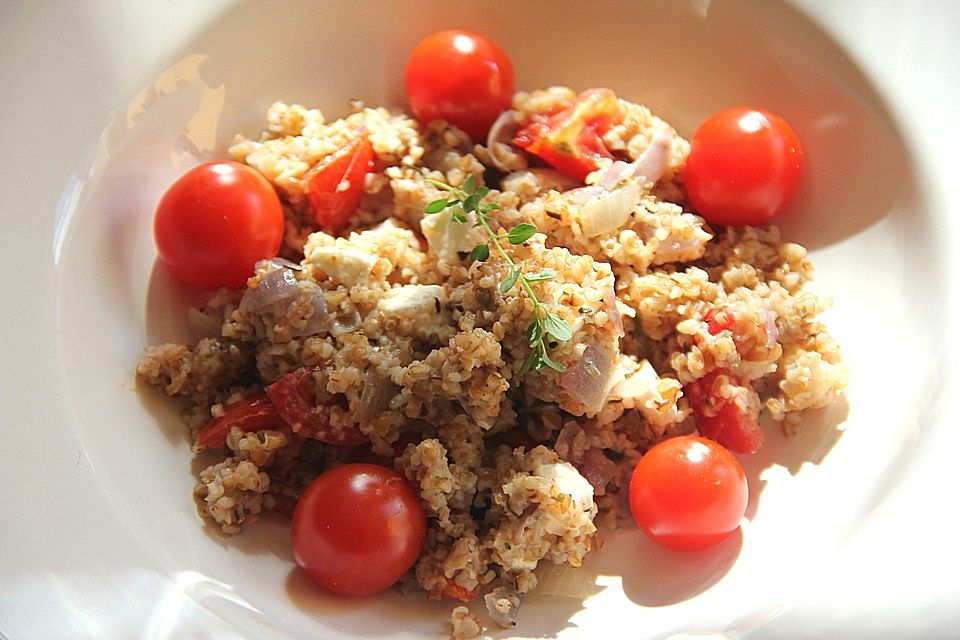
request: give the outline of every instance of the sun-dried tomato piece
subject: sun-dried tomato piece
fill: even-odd
[[[464,602],[469,602],[475,599],[479,593],[479,585],[472,589],[467,589],[457,584],[452,579],[448,579],[440,594],[441,598],[455,599]]]
[[[330,406],[317,403],[314,388],[314,374],[322,369],[318,367],[302,367],[292,372],[284,375],[276,382],[266,387],[266,391],[280,416],[288,423],[294,433],[304,437],[317,439],[325,443],[339,446],[354,445],[369,441],[367,437],[360,431],[358,424],[353,423],[346,429],[335,429],[330,422]]]
[[[199,452],[205,449],[225,446],[227,437],[234,426],[245,432],[255,432],[265,430],[273,430],[289,432],[289,427],[266,394],[260,393],[240,400],[225,407],[224,415],[210,421],[198,432],[195,447]]]

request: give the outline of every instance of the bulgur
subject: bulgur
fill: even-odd
[[[621,225],[598,233],[586,224],[587,203],[614,165],[605,166],[575,188],[543,167],[532,167],[525,153],[507,144],[474,145],[462,132],[440,121],[424,125],[402,113],[355,104],[351,115],[330,122],[317,110],[277,102],[268,109],[266,130],[255,140],[238,135],[229,154],[263,174],[282,196],[287,228],[283,257],[260,262],[243,292],[222,291],[191,317],[203,330],[196,344],[149,347],[137,370],[142,379],[190,402],[185,416],[195,438],[198,427],[285,376],[302,371],[328,424],[327,444],[293,424],[292,431],[229,432],[223,461],[202,470],[195,493],[200,513],[231,535],[268,510],[287,511],[312,478],[364,449],[415,483],[428,518],[427,544],[412,574],[429,597],[446,597],[451,588],[485,600],[493,621],[502,626],[513,624],[522,594],[534,589],[540,561],[579,566],[586,554],[603,543],[597,525],[613,528],[622,520],[630,473],[643,452],[659,440],[696,429],[685,386],[720,368],[731,374],[716,377],[717,393],[754,417],[763,411],[774,420],[794,424],[799,413],[831,403],[848,378],[836,344],[816,317],[828,304],[803,288],[814,272],[803,246],[782,241],[776,226],[713,228],[685,206],[682,175],[690,144],[642,105],[620,99],[618,119],[603,138],[608,148],[628,163],[658,149],[664,154],[658,176],[628,182],[635,201]],[[525,329],[535,317],[532,300],[517,288],[504,294],[498,288],[510,267],[495,251],[482,263],[466,258],[472,247],[487,240],[479,228],[453,221],[450,210],[425,218],[424,207],[444,194],[431,179],[459,188],[471,177],[499,208],[491,223],[505,230],[528,221],[540,232],[507,252],[525,272],[553,271],[557,277],[532,284],[538,299],[572,328],[572,339],[549,344],[550,355],[567,370],[519,371],[531,348]],[[306,192],[312,171],[360,129],[367,131],[380,168],[367,176],[359,212],[339,238],[315,229]],[[568,105],[576,94],[563,86],[514,95],[517,122]],[[475,638],[481,623],[464,607],[455,608],[451,620],[451,638]],[[706,319],[714,308],[730,315],[732,325],[714,332]]]

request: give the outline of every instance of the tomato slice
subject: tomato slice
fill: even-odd
[[[701,436],[715,441],[734,452],[748,454],[755,453],[763,443],[763,433],[756,421],[735,403],[722,397],[715,388],[720,377],[728,378],[731,384],[739,384],[739,378],[729,371],[723,368],[714,370],[699,379],[684,386],[684,391],[690,400],[698,430]],[[708,415],[708,406],[712,415]]]
[[[324,231],[336,232],[343,228],[358,208],[364,192],[364,178],[374,167],[375,154],[371,143],[365,131],[358,131],[358,135],[345,146],[324,159],[309,180],[307,194],[314,211],[315,220]]]
[[[264,430],[289,431],[289,426],[279,414],[268,396],[264,392],[246,398],[226,406],[224,415],[209,421],[198,433],[195,447],[199,452],[205,449],[225,446],[227,437],[233,427],[238,427],[245,432],[254,432]]]
[[[317,405],[313,385],[313,375],[320,367],[302,367],[292,372],[284,375],[276,382],[266,387],[266,393],[273,402],[277,412],[291,427],[293,432],[304,437],[311,437],[328,444],[340,446],[352,445],[368,442],[368,438],[360,431],[359,426],[355,424],[349,429],[335,429],[330,423],[330,407],[325,405]]]
[[[619,113],[617,98],[612,90],[605,88],[589,89],[581,93],[570,107],[550,116],[534,116],[529,124],[516,134],[513,143],[538,156],[558,170],[576,180],[583,181],[589,173],[598,169],[600,159],[613,158],[603,143],[601,136],[611,127]]]
[[[457,584],[452,579],[447,579],[446,583],[440,594],[441,598],[454,599],[464,602],[471,602],[479,595],[479,586],[472,589],[467,589]]]

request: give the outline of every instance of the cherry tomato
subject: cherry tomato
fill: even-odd
[[[349,596],[371,595],[387,589],[408,571],[416,561],[425,542],[426,518],[419,497],[411,483],[394,471],[382,466],[359,463],[349,463],[325,472],[310,485],[301,497],[294,511],[291,534],[293,551],[297,563],[322,589],[335,594]]]
[[[740,382],[738,377],[726,369],[715,369],[699,379],[684,386],[684,392],[689,398],[700,435],[715,441],[734,452],[746,454],[755,453],[763,443],[763,432],[755,420],[735,403],[724,397],[718,388],[719,384],[730,383],[738,386]]]
[[[364,190],[365,175],[373,169],[375,156],[372,145],[365,132],[361,131],[351,142],[322,161],[308,181],[308,198],[314,210],[314,216],[321,229],[334,233],[342,229],[359,206]]]
[[[685,182],[689,197],[696,210],[709,222],[722,225],[761,225],[785,209],[798,190],[804,169],[804,153],[798,137],[791,127],[780,117],[767,111],[745,107],[739,107],[718,112],[701,125],[691,140],[691,148],[686,167]]]
[[[160,260],[183,282],[202,289],[212,289],[220,287],[241,288],[252,274],[257,261],[275,256],[280,246],[284,231],[283,211],[276,192],[266,179],[253,169],[235,162],[211,162],[194,167],[172,184],[162,196],[155,213],[154,234]]]
[[[514,71],[509,58],[494,42],[477,34],[458,30],[446,30],[430,34],[416,45],[408,61],[405,73],[405,84],[408,100],[415,117],[422,122],[443,119],[460,128],[475,141],[482,141],[501,112],[509,108],[514,88]]]
[[[538,156],[567,176],[582,182],[588,174],[599,168],[599,160],[612,157],[600,138],[612,125],[619,112],[617,97],[611,89],[599,88],[582,92],[571,106],[551,116],[534,116],[531,122],[518,132],[513,143]]]
[[[695,435],[667,439],[653,447],[640,459],[631,478],[629,499],[632,513],[639,527],[655,542],[669,549],[685,551],[704,549],[721,541],[738,528],[748,503],[748,484],[742,467],[729,451],[715,442]]]

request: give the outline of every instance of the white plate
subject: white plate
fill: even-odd
[[[949,550],[958,517],[927,498],[944,479],[958,440],[946,405],[955,387],[956,338],[947,331],[956,316],[957,207],[945,196],[958,134],[950,111],[958,102],[958,46],[948,40],[960,14],[951,2],[931,11],[867,3],[663,2],[639,4],[482,4],[309,2],[152,6],[106,3],[3,6],[0,35],[15,51],[2,61],[5,118],[12,135],[4,147],[4,330],[0,385],[3,425],[0,632],[13,638],[328,637],[440,637],[450,605],[388,594],[360,601],[333,600],[316,592],[294,571],[283,524],[266,521],[230,541],[210,535],[193,512],[190,452],[172,407],[134,389],[133,367],[145,344],[177,336],[189,294],[152,269],[151,215],[155,202],[169,181],[200,160],[221,156],[234,132],[258,132],[265,108],[275,98],[318,105],[329,115],[341,114],[349,97],[401,105],[400,73],[406,53],[421,34],[453,24],[493,35],[513,57],[522,89],[560,82],[577,87],[605,85],[652,108],[688,135],[702,117],[723,106],[750,102],[780,113],[795,125],[807,148],[810,173],[783,234],[810,246],[818,271],[815,289],[836,299],[827,320],[854,372],[846,403],[812,417],[801,437],[771,438],[761,453],[745,461],[754,494],[743,534],[712,550],[691,555],[660,552],[634,531],[618,534],[578,572],[560,576],[524,603],[515,636],[585,638],[631,630],[630,636],[741,635],[797,601],[804,606],[755,633],[758,637],[847,630],[924,628],[883,613],[895,601],[931,623],[925,636],[948,633],[960,591],[951,571],[957,555]]]

